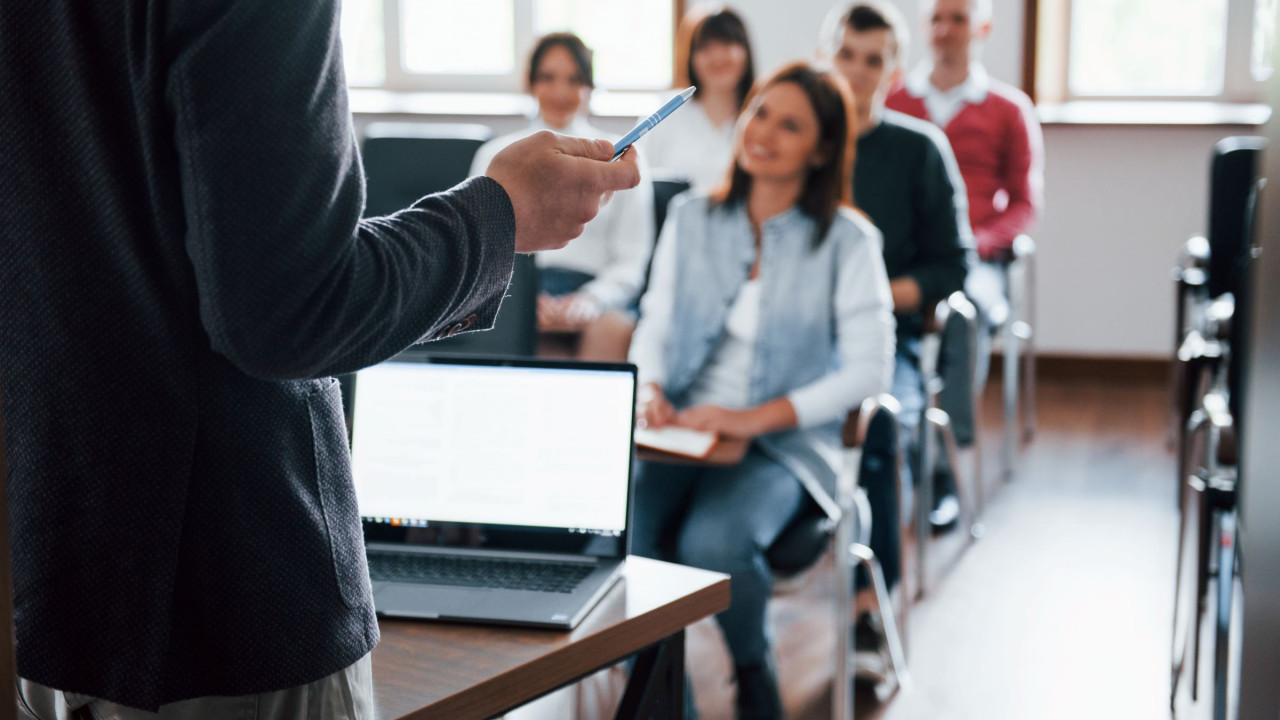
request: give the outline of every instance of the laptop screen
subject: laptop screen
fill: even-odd
[[[515,549],[551,549],[576,552],[605,538],[626,538],[634,415],[635,378],[632,366],[414,356],[406,355],[358,372],[354,395],[352,461],[358,503],[369,540],[475,547],[511,546]]]

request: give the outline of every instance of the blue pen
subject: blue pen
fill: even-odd
[[[694,93],[696,88],[692,86],[681,92],[666,103],[653,114],[633,128],[615,144],[615,154],[611,162],[619,159],[628,147],[645,135],[660,122],[685,103]]]

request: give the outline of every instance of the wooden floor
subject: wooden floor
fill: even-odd
[[[908,657],[913,686],[880,705],[867,693],[858,694],[857,717],[887,720],[1121,718],[1128,720],[1168,718],[1168,665],[1177,520],[1173,456],[1165,447],[1167,388],[1160,383],[1041,382],[1038,433],[1021,454],[1015,480],[1003,485],[994,476],[997,435],[984,436],[989,478],[985,533],[935,585],[933,592],[911,607]],[[830,587],[830,569],[819,567],[791,592],[776,597],[771,609],[788,717],[803,720],[829,718],[831,669],[835,619],[825,600]],[[705,720],[730,720],[733,716],[731,669],[715,624],[707,620],[690,632],[689,659],[699,710]],[[987,399],[986,416],[998,420],[997,385]]]

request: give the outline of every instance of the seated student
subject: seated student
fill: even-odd
[[[1043,206],[1043,171],[1044,155],[1042,134],[1030,99],[1018,89],[990,78],[980,60],[981,49],[992,28],[992,0],[926,0],[921,7],[929,25],[931,58],[921,63],[908,75],[904,85],[893,92],[886,101],[888,107],[928,121],[943,129],[950,141],[967,188],[969,216],[981,260],[973,268],[965,288],[983,314],[1004,303],[1003,273],[999,263],[1006,260],[1015,237],[1030,230]]]
[[[640,292],[653,244],[652,187],[647,179],[641,158],[642,183],[632,192],[616,194],[578,239],[561,249],[538,253],[536,258],[542,285],[536,310],[540,329],[556,331],[582,331],[589,336],[589,327],[604,311],[624,309],[634,305]],[[608,138],[616,135],[590,126],[580,114],[585,110],[593,81],[591,52],[578,36],[568,33],[553,33],[539,39],[531,54],[527,79],[529,91],[538,103],[538,116],[526,129],[497,138],[481,146],[473,160],[471,174],[483,174],[492,158],[507,145],[545,128],[562,134],[588,138]],[[579,354],[592,359],[624,359],[601,357],[585,341],[579,348]]]
[[[660,240],[630,355],[641,371],[640,422],[655,429],[671,424],[753,441],[743,461],[735,467],[716,468],[639,463],[636,477],[633,552],[730,574],[732,606],[718,617],[736,668],[738,718],[781,718],[782,712],[765,618],[772,578],[764,553],[807,500],[805,487],[820,484],[831,493],[835,475],[818,448],[838,448],[841,419],[865,398],[887,388],[892,369],[893,320],[878,231],[850,207],[853,122],[852,100],[844,80],[803,62],[785,66],[757,86],[738,124],[735,159],[726,182],[709,195],[686,196],[672,208]]]
[[[738,14],[727,8],[712,9],[697,7],[688,12],[680,24],[677,41],[681,58],[677,60],[677,87],[683,88],[692,85],[697,88],[692,100],[649,133],[640,143],[643,155],[649,167],[673,172],[688,179],[695,191],[706,192],[721,181],[733,158],[734,125],[755,79],[752,52],[745,25]]]
[[[909,38],[899,11],[888,3],[871,0],[834,10],[820,40],[819,53],[831,56],[834,67],[848,80],[854,94],[858,119],[857,161],[853,177],[855,200],[884,236],[884,255],[897,321],[897,349],[892,394],[901,402],[902,439],[913,460],[918,457],[917,429],[925,401],[919,357],[925,315],[935,303],[963,287],[972,250],[964,186],[949,145],[941,131],[929,123],[884,108],[885,98],[901,77],[899,62]],[[883,564],[887,583],[891,586],[898,580],[900,549],[897,498],[891,473],[864,473],[864,485],[877,522],[873,522],[871,546]],[[945,510],[958,507],[954,497],[940,496]],[[868,440],[868,456],[881,443]]]

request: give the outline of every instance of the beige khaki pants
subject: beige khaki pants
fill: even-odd
[[[367,655],[354,664],[338,672],[309,684],[284,690],[246,696],[193,698],[161,706],[157,714],[82,695],[55,690],[22,678],[18,678],[18,717],[22,720],[371,720],[373,716],[371,658]]]

